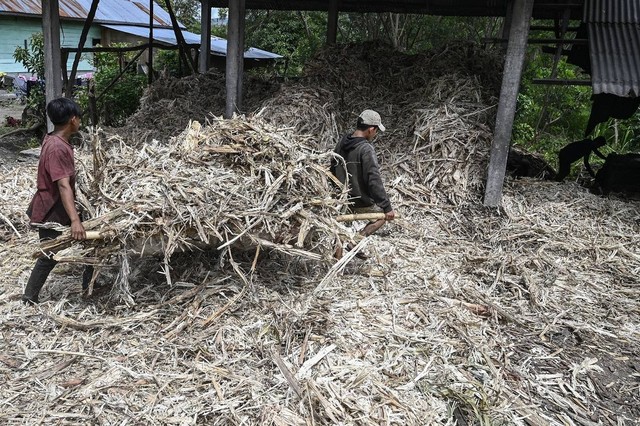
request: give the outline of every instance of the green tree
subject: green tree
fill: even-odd
[[[200,16],[200,2],[197,0],[171,0],[171,4],[177,19],[181,23],[186,27],[188,31],[200,34],[201,29]]]
[[[28,72],[36,75],[39,79],[43,79],[45,74],[44,53],[44,38],[43,33],[32,33],[27,47],[16,46],[13,56],[15,60],[23,65]],[[30,119],[27,121],[46,122],[46,114],[45,110],[46,104],[46,98],[42,85],[39,84],[31,87],[27,101],[27,105],[26,109],[29,113]]]
[[[33,33],[29,40],[28,47],[17,46],[14,52],[13,56],[16,61],[21,63],[30,73],[34,74],[40,78],[44,78],[45,73],[44,56],[44,38],[43,33]]]
[[[368,14],[354,14],[341,14],[339,41],[351,42],[374,41],[380,41],[392,46],[398,50],[413,53],[440,46],[453,41],[463,41],[477,43],[481,43],[484,38],[495,37],[501,28],[502,19],[492,18],[447,17],[390,13]]]
[[[94,54],[94,63],[96,70],[94,74],[94,80],[96,95],[104,94],[99,99],[97,107],[101,121],[110,126],[121,126],[125,124],[126,118],[135,112],[139,106],[140,99],[147,84],[147,77],[143,74],[137,74],[135,67],[121,76],[115,84],[111,85],[113,81],[120,73],[126,63],[132,60],[135,52],[118,53],[102,52]],[[111,47],[126,47],[128,44],[112,44]]]
[[[300,74],[305,62],[318,48],[324,44],[327,24],[326,19],[326,13],[298,11],[294,12],[280,11],[264,11],[252,10],[247,12],[247,18],[245,36],[246,46],[252,46],[277,53],[285,57],[285,61],[279,65],[279,72],[286,76],[295,76]]]

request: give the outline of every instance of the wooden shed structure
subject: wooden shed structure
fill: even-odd
[[[495,126],[484,199],[485,205],[495,207],[500,204],[518,95],[532,18],[553,20],[555,24],[550,29],[555,31],[555,38],[539,41],[552,46],[556,61],[564,54],[569,54],[571,59],[572,47],[565,50],[564,46],[588,46],[574,61],[591,73],[594,94],[610,95],[629,103],[625,113],[634,112],[640,95],[640,1],[636,0],[368,0],[201,0],[201,42],[199,68],[201,72],[208,70],[208,55],[211,39],[211,8],[216,7],[229,8],[226,72],[226,116],[230,117],[241,105],[244,41],[244,25],[247,9],[278,10],[303,10],[324,11],[328,12],[327,43],[334,43],[336,39],[339,12],[372,13],[387,12],[452,16],[503,17],[505,22],[503,36],[507,46],[502,85]],[[572,38],[567,35],[570,21],[580,21],[586,30]],[[42,1],[44,10],[52,15],[57,13],[58,0]],[[561,83],[552,76],[546,83]]]
[[[583,46],[573,60],[592,75],[593,92],[606,100],[613,96],[616,103],[623,104],[622,112],[611,116],[619,118],[628,117],[637,109],[640,96],[640,1],[636,0],[374,0],[367,1],[349,0],[202,0],[202,35],[210,31],[208,15],[211,7],[229,7],[229,43],[236,43],[238,48],[228,50],[230,54],[239,55],[243,47],[242,37],[246,9],[285,10],[311,10],[328,12],[327,43],[334,43],[336,39],[339,12],[374,13],[384,12],[457,16],[504,17],[504,36],[507,47],[500,98],[498,107],[484,200],[485,205],[495,207],[500,204],[511,137],[526,48],[529,40],[531,18],[553,20],[556,38],[542,41],[553,46],[556,63],[562,54],[571,54],[573,46]],[[231,115],[240,102],[242,69],[238,65],[241,61],[227,59],[227,116]],[[598,105],[604,103],[595,98],[590,124],[607,118]],[[576,36],[568,37],[570,21],[582,21]],[[556,81],[554,74],[544,84],[569,84],[581,82]]]

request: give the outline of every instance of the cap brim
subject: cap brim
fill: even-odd
[[[384,132],[385,131],[385,127],[381,124],[380,124],[376,127],[378,127],[380,131]]]

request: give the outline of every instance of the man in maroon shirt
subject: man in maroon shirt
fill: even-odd
[[[69,142],[71,135],[79,131],[81,111],[79,107],[74,101],[64,98],[59,98],[51,101],[47,106],[47,114],[54,126],[54,131],[46,135],[42,144],[37,177],[37,191],[30,204],[27,213],[32,224],[41,224],[47,222],[56,222],[61,225],[70,226],[72,239],[81,240],[86,239],[86,233],[75,205],[75,170],[73,149]],[[22,299],[24,303],[38,303],[38,296],[50,272],[57,263],[51,258],[44,256],[37,260],[27,284]],[[55,238],[61,234],[57,231],[39,227],[39,237],[41,241]],[[87,287],[93,273],[93,268],[87,267],[84,272],[83,279],[83,288]]]

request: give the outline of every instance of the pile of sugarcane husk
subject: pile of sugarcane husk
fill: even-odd
[[[122,254],[157,255],[164,259],[167,277],[170,283],[169,262],[175,251],[217,250],[225,253],[232,247],[255,250],[259,247],[317,261],[330,261],[341,239],[349,238],[351,231],[334,220],[346,204],[346,193],[339,191],[327,166],[333,156],[332,152],[319,152],[304,138],[281,133],[257,118],[236,118],[231,120],[213,119],[203,126],[193,121],[184,132],[167,143],[155,141],[137,147],[128,145],[116,135],[105,140],[98,132],[93,135],[91,152],[87,151],[77,157],[80,168],[80,189],[91,196],[88,200],[92,218],[83,224],[93,239],[88,242],[72,244],[69,233],[41,246],[42,253],[54,252],[56,260],[104,264],[116,258],[123,262]],[[83,247],[76,255],[70,245]]]
[[[383,45],[366,43],[328,48],[321,51],[310,61],[301,82],[284,86],[259,111],[260,116],[279,126],[287,126],[317,135],[320,147],[330,149],[343,134],[354,131],[358,114],[365,109],[376,109],[380,114],[387,129],[374,143],[389,187],[394,188],[401,182],[400,191],[419,193],[430,192],[424,202],[466,203],[478,200],[485,178],[500,83],[500,59],[494,52],[482,50],[468,44],[451,45],[444,49],[416,55],[393,52]],[[333,131],[335,121],[338,132]],[[383,57],[387,60],[370,60]]]
[[[269,99],[264,101],[255,115],[280,128],[288,130],[295,134],[311,136],[319,150],[327,150],[333,148],[339,135],[338,126],[336,120],[335,102],[332,92],[321,87],[307,87],[296,83],[284,86]]]
[[[416,426],[425,424],[602,425],[633,424],[639,416],[638,373],[640,294],[636,277],[640,271],[639,203],[596,196],[574,184],[524,179],[506,182],[501,210],[441,203],[427,207],[409,197],[402,197],[403,218],[389,225],[385,233],[363,240],[370,259],[349,264],[327,281],[323,271],[302,267],[279,256],[258,256],[250,290],[240,276],[212,261],[206,252],[175,254],[177,262],[189,264],[189,274],[180,275],[170,284],[156,273],[157,265],[145,265],[130,285],[137,305],[111,304],[105,296],[83,300],[79,289],[81,269],[57,266],[44,289],[39,307],[24,307],[17,299],[31,267],[29,238],[0,246],[0,309],[2,337],[0,368],[4,378],[0,399],[11,402],[0,413],[5,424],[21,424],[26,413],[48,424],[121,423],[124,415],[137,423],[182,424],[391,424]],[[254,258],[234,258],[239,267],[249,270]]]
[[[226,99],[225,76],[214,68],[203,74],[196,74],[182,78],[168,77],[163,77],[155,81],[146,89],[140,102],[140,106],[137,112],[127,119],[127,123],[122,127],[114,131],[126,139],[129,144],[138,144],[155,139],[165,141],[180,134],[191,121],[198,121],[202,123],[213,117],[222,116],[225,111]],[[278,89],[278,84],[260,77],[246,77],[243,87],[244,91],[243,99],[246,107],[252,109],[259,105]]]
[[[5,164],[0,161],[0,241],[9,241],[16,238],[20,238],[28,231],[29,225],[26,211],[31,198],[35,192],[35,181],[37,170],[35,164]]]

